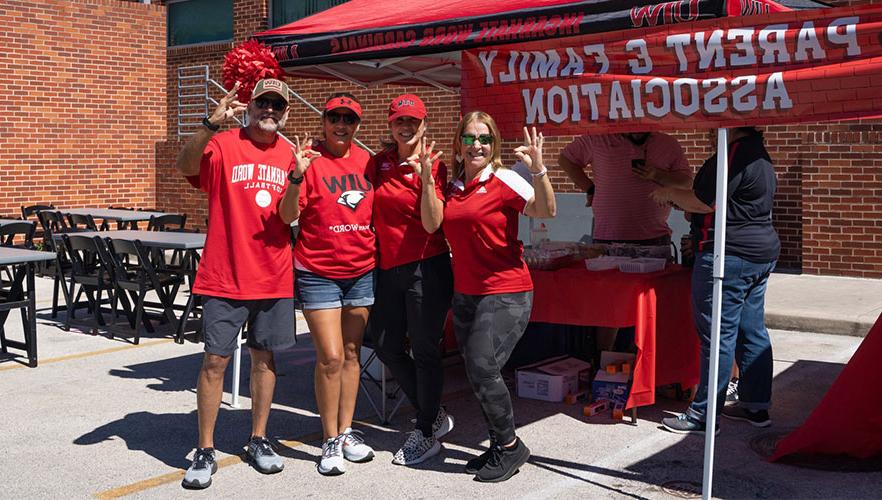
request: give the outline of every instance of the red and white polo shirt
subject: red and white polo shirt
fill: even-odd
[[[518,239],[518,214],[523,211],[528,201],[534,197],[533,187],[515,171],[505,168],[494,170],[489,164],[478,176],[465,186],[459,178],[449,185],[444,215],[443,229],[451,249],[455,292],[469,295],[482,295],[523,292],[534,289],[531,278],[523,257],[523,244]]]
[[[448,251],[442,229],[430,234],[422,227],[421,214],[422,182],[419,175],[406,163],[399,162],[396,147],[382,151],[372,158],[372,170],[375,174],[373,221],[378,244],[379,267],[384,270],[435,256]],[[437,196],[443,201],[445,198],[443,192],[446,181],[446,166],[438,159],[432,168]]]
[[[375,237],[371,224],[374,189],[370,179],[374,177],[370,172],[370,158],[367,152],[353,144],[347,157],[335,157],[319,142],[313,149],[323,154],[312,162],[305,174],[299,197],[300,216],[299,221],[300,231],[294,251],[295,267],[332,279],[346,279],[360,276],[375,268]]]

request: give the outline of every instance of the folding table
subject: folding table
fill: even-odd
[[[4,354],[8,347],[26,350],[28,358],[28,366],[37,367],[35,285],[34,268],[34,262],[50,261],[56,258],[55,253],[5,247],[0,247],[0,265],[10,265],[16,268],[10,288],[0,291],[0,342]],[[20,309],[22,313],[24,336],[24,342],[6,339],[3,327],[10,310],[14,309]]]

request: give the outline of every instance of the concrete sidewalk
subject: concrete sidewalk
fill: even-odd
[[[882,312],[882,280],[870,279],[774,273],[769,282],[766,299],[766,323],[769,328],[857,336],[865,336]]]

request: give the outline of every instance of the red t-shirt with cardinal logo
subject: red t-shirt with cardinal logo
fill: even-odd
[[[449,251],[443,233],[440,229],[433,233],[426,232],[422,225],[421,218],[422,183],[419,175],[408,165],[399,163],[397,149],[393,148],[378,154],[372,158],[372,169],[375,173],[375,196],[373,218],[378,244],[379,267],[384,270],[431,257]],[[438,160],[432,167],[437,196],[444,201],[443,190],[446,184],[446,166]]]
[[[290,228],[279,216],[278,204],[288,184],[287,176],[292,160],[292,155],[289,145],[277,137],[272,143],[262,144],[251,140],[243,128],[217,134],[209,140],[201,159],[199,187],[208,194],[209,215],[207,237],[193,289],[194,293],[240,300],[249,300],[293,297],[293,270],[291,265]]]
[[[346,279],[360,276],[375,268],[375,237],[371,224],[374,191],[370,169],[370,155],[354,143],[350,148],[348,156],[339,158],[332,155],[321,142],[312,147],[323,155],[313,160],[306,172],[299,196],[300,217],[299,222],[300,230],[294,250],[295,267],[332,279]]]

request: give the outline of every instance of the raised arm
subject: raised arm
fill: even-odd
[[[443,221],[443,203],[437,196],[435,180],[433,176],[432,167],[442,155],[442,151],[433,152],[436,143],[433,141],[427,145],[427,139],[423,136],[420,152],[408,158],[408,163],[421,178],[421,221],[424,228],[429,234],[437,231]]]
[[[544,143],[544,136],[533,127],[532,134],[524,127],[525,144],[515,149],[515,154],[522,162],[526,164],[531,174],[534,191],[534,197],[528,200],[523,213],[531,217],[550,218],[556,216],[556,202],[551,184],[547,174],[547,169],[544,164],[542,150]]]
[[[194,176],[199,174],[202,155],[207,144],[216,131],[204,126],[199,128],[196,132],[186,143],[177,156],[176,168],[183,176]],[[236,94],[240,86],[238,81],[231,91],[222,98],[214,112],[207,120],[213,126],[219,127],[228,119],[236,114],[244,112],[247,106],[236,99]]]

